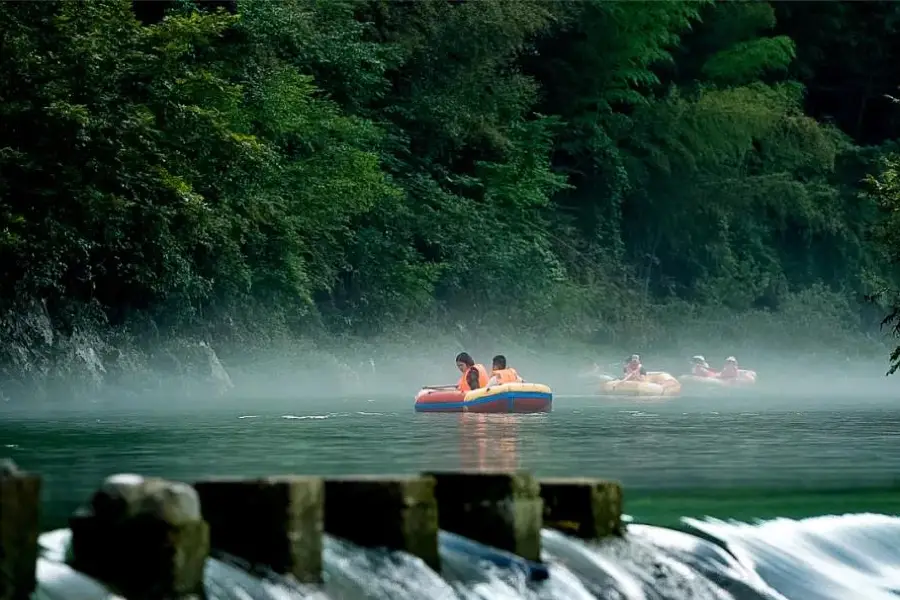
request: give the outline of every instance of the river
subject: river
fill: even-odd
[[[414,473],[428,469],[521,468],[540,476],[587,476],[618,479],[625,487],[625,510],[635,522],[632,545],[643,540],[664,554],[668,536],[679,530],[714,538],[740,558],[741,548],[751,558],[739,562],[782,597],[800,600],[891,597],[900,586],[900,520],[871,514],[900,515],[900,406],[888,399],[862,404],[852,397],[825,407],[803,398],[754,410],[752,399],[680,398],[666,403],[615,401],[560,395],[547,415],[446,415],[413,413],[409,400],[374,398],[297,402],[294,406],[256,407],[251,400],[242,407],[132,411],[105,409],[34,414],[6,411],[0,424],[0,448],[23,468],[45,476],[44,528],[65,527],[66,518],[106,475],[121,471],[188,480],[215,475]],[[703,596],[675,586],[659,598],[732,597],[719,581],[723,595]],[[607,560],[620,561],[640,586],[642,568],[620,554]],[[634,594],[602,595],[585,587],[594,597],[631,598]],[[728,524],[715,519],[736,519],[751,525]],[[704,570],[681,559],[696,575]],[[863,588],[869,595],[845,595]],[[669,589],[651,577],[658,589]]]

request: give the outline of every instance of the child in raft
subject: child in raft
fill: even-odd
[[[515,369],[507,366],[507,361],[505,355],[498,355],[492,358],[492,375],[488,383],[489,386],[496,385],[502,385],[508,383],[523,383],[524,381],[519,375]]]

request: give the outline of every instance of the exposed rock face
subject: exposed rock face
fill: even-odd
[[[206,342],[202,341],[198,344],[206,356],[209,368],[209,372],[208,377],[211,383],[215,388],[218,394],[223,394],[235,387],[228,373],[212,348]]]
[[[61,400],[79,398],[96,399],[107,388],[116,394],[154,391],[165,385],[168,392],[173,387],[188,395],[219,396],[235,388],[230,376],[209,342],[195,339],[174,339],[161,336],[152,322],[141,323],[138,332],[125,327],[111,327],[100,307],[88,305],[72,310],[65,323],[54,323],[44,302],[32,301],[10,308],[0,315],[0,400],[22,402],[51,397]]]
[[[398,343],[394,348],[398,357],[392,362],[371,347],[350,348],[338,343],[339,349],[318,347],[311,339],[294,336],[286,323],[245,320],[243,326],[224,316],[191,330],[162,331],[150,317],[135,315],[127,323],[112,325],[101,307],[90,304],[49,310],[45,302],[34,300],[0,310],[0,401],[23,405],[48,400],[55,404],[69,400],[97,402],[127,402],[131,397],[144,395],[172,399],[215,400],[240,388],[241,396],[295,394],[299,382],[315,384],[306,390],[321,396],[344,396],[370,393],[373,389],[408,394],[405,378],[397,376],[397,369],[408,369],[408,345]],[[432,357],[420,357],[420,368],[433,369],[435,376],[445,371]]]
[[[72,532],[72,567],[103,582],[130,599],[199,598],[203,593],[203,571],[209,551],[209,529],[201,516],[199,496],[188,484],[124,474],[107,478],[92,498],[89,506],[76,513],[69,521]]]
[[[4,399],[12,399],[46,379],[51,371],[49,358],[56,338],[44,303],[32,302],[6,311],[0,317],[0,374],[2,374],[2,387]]]

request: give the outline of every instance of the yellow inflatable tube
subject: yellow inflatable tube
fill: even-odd
[[[550,387],[539,383],[509,383],[471,390],[465,394],[465,401],[470,402],[489,396],[501,394],[521,394],[528,397],[532,394],[539,394],[552,395],[552,391]]]
[[[601,387],[602,393],[610,395],[637,396],[643,397],[656,396],[676,396],[680,394],[681,388],[681,383],[669,373],[663,372],[647,372],[643,380],[639,381],[632,380],[624,381],[620,379],[604,382]]]

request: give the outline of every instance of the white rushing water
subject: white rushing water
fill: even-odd
[[[548,529],[542,532],[543,560],[549,564],[550,578],[543,582],[529,582],[523,572],[486,564],[449,542],[449,534],[442,533],[442,577],[412,556],[363,549],[326,535],[324,550],[324,586],[301,586],[281,576],[252,576],[235,561],[208,560],[204,579],[208,597],[217,600],[277,600],[302,598],[320,600],[576,600],[596,598],[606,600],[896,600],[900,595],[900,517],[870,514],[853,514],[797,520],[779,519],[753,524],[707,520],[684,519],[686,532],[645,525],[631,525],[625,538],[587,543]],[[70,569],[65,563],[70,534],[65,528],[42,535],[38,568],[39,587],[34,600],[109,600],[117,598],[98,583]]]

